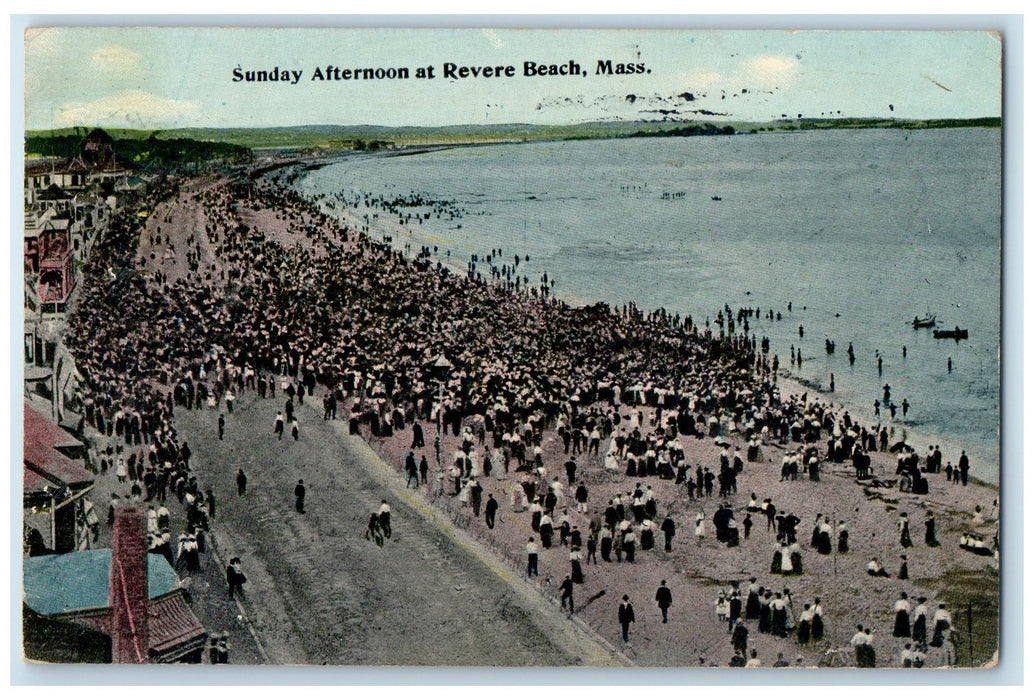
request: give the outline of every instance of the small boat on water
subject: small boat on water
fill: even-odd
[[[957,326],[951,330],[934,330],[933,333],[934,338],[943,339],[952,339],[957,340],[964,339],[968,339],[968,329],[961,329]]]
[[[917,329],[922,328],[933,327],[936,319],[935,315],[930,315],[923,318],[915,317],[912,322],[913,328]]]

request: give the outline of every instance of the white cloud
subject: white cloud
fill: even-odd
[[[785,88],[796,80],[799,70],[798,61],[791,57],[775,55],[764,55],[750,58],[741,64],[740,71],[743,78],[757,88],[771,90],[777,88]]]
[[[93,52],[91,58],[94,64],[103,69],[117,71],[123,71],[133,67],[140,61],[140,55],[130,49],[117,45],[110,45],[99,48]]]
[[[55,116],[55,128],[85,125],[149,129],[177,125],[199,116],[199,106],[196,102],[166,98],[140,91],[124,91],[87,103],[68,103],[59,107]]]
[[[721,79],[721,75],[717,72],[712,70],[698,70],[688,74],[686,78],[685,86],[694,89],[698,91],[709,90],[718,85]]]

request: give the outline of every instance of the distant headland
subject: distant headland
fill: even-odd
[[[175,140],[225,144],[251,149],[371,151],[441,145],[560,140],[644,137],[684,137],[704,135],[732,135],[826,129],[890,129],[1001,128],[1001,117],[960,119],[820,118],[781,118],[768,122],[713,122],[698,120],[603,121],[560,125],[513,124],[436,126],[432,127],[410,126],[395,127],[368,125],[311,125],[253,128],[182,128],[157,130],[105,129],[114,139],[127,141],[155,139],[161,141]],[[26,131],[26,156],[63,156],[63,150],[74,147],[91,127],[77,127],[63,129]]]

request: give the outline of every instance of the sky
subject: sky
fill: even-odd
[[[829,117],[959,118],[1001,116],[1001,45],[997,34],[976,31],[590,30],[442,29],[174,28],[103,27],[33,28],[24,34],[26,129],[84,126],[150,129],[185,127],[261,127],[315,124],[410,126],[518,123],[559,124],[604,120],[692,118],[714,121],[767,121],[784,117]],[[328,68],[409,68],[410,79],[352,80],[313,80],[316,69]],[[468,67],[513,65],[514,77],[444,77],[445,62]],[[578,64],[586,76],[523,76],[525,60],[544,66]],[[233,81],[235,68],[244,76],[253,71],[300,71],[298,80],[270,82]],[[598,61],[643,65],[642,74],[596,75]],[[417,67],[434,67],[434,79],[416,78]]]

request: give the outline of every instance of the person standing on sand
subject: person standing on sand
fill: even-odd
[[[239,468],[236,475],[236,483],[239,496],[245,496],[246,494],[247,478],[243,470],[244,469]]]
[[[927,645],[927,621],[928,609],[925,603],[927,599],[924,597],[919,597],[915,608],[912,627],[912,640],[923,646]]]
[[[665,537],[665,552],[672,552],[672,544],[676,530],[675,521],[668,514],[662,522],[661,529]]]
[[[958,462],[956,473],[957,474],[956,483],[958,483],[961,479],[961,484],[965,487],[968,483],[968,474],[970,466],[969,459],[964,450],[963,449]]]
[[[660,585],[655,594],[655,599],[662,613],[662,623],[667,625],[668,619],[668,610],[671,606],[673,601],[672,593],[666,585],[666,580],[662,580]]]
[[[391,516],[390,507],[386,500],[382,500],[381,504],[377,512],[380,526],[386,538],[390,539],[392,534],[391,521]]]
[[[907,513],[901,513],[897,525],[899,532],[901,546],[905,548],[910,548],[912,545],[909,529],[909,523]]]
[[[411,482],[415,482],[414,488],[418,488],[420,483],[417,465],[414,454],[410,449],[405,458],[405,470],[407,475],[406,488],[408,489]]]
[[[863,628],[859,624],[858,631],[851,641],[856,651],[857,666],[861,668],[875,668],[876,657],[873,645],[873,632],[868,628]]]
[[[367,529],[365,535],[366,539],[371,540],[379,547],[383,547],[384,538],[381,530],[377,513],[373,512],[370,516]]]
[[[533,576],[538,576],[538,555],[539,549],[533,537],[529,537],[528,542],[525,548],[527,555],[527,574],[529,578]]]
[[[299,479],[294,491],[295,501],[295,508],[298,513],[305,514],[304,505],[306,490],[302,479]]]
[[[483,488],[477,480],[476,478],[471,478],[468,484],[471,503],[475,517],[479,517],[481,508]]]
[[[218,438],[221,442],[224,439],[225,421],[224,415],[220,412],[218,419]]]
[[[629,643],[629,632],[630,624],[635,621],[634,609],[627,594],[625,594],[619,607],[618,614],[618,620],[621,626],[622,634],[622,638],[625,643]]]
[[[907,592],[902,592],[901,596],[896,602],[894,606],[895,618],[893,633],[893,637],[910,638],[911,636],[910,606]]]
[[[284,418],[282,412],[278,411],[275,420],[274,433],[277,437],[278,441],[282,439],[284,430]]]
[[[749,632],[746,626],[742,620],[737,620],[733,628],[731,643],[734,648],[734,653],[737,653],[744,657],[746,656],[746,652]],[[756,649],[752,652],[756,660]]]
[[[936,525],[933,512],[928,510],[925,522],[925,534],[924,538],[925,542],[928,547],[936,547],[940,546],[936,533]]]
[[[846,524],[843,520],[840,520],[837,528],[837,537],[838,541],[837,548],[838,553],[848,553],[849,549],[849,535]]]
[[[573,594],[574,584],[570,576],[566,576],[559,588],[561,592],[561,601],[560,599],[561,608],[564,609],[566,604],[569,608],[570,614],[574,615],[574,609]]]
[[[228,594],[231,599],[234,598],[235,590],[243,600],[244,595],[242,586],[247,580],[242,570],[240,559],[236,557],[230,559],[226,572],[226,578],[228,586]]]
[[[489,529],[494,529],[496,514],[498,510],[499,506],[498,502],[494,498],[492,494],[489,494],[485,507],[485,514],[486,524]]]

